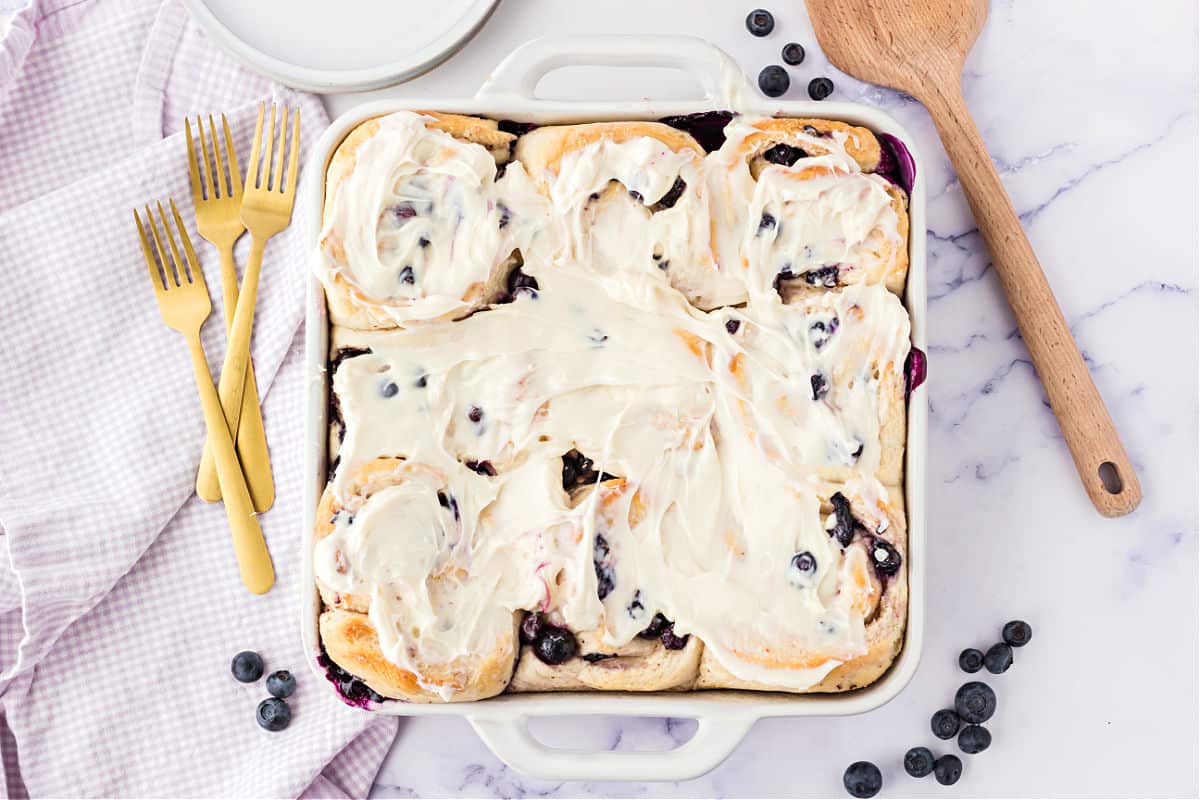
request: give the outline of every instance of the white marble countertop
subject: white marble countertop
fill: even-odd
[[[987,677],[1000,695],[992,748],[965,761],[964,776],[952,793],[967,796],[1159,796],[1197,793],[1197,53],[1195,4],[1184,0],[1057,0],[1053,3],[993,0],[990,18],[964,74],[965,94],[1141,477],[1146,500],[1134,515],[1107,521],[1092,510],[1049,410],[952,170],[923,109],[905,96],[854,82],[826,65],[799,0],[766,5],[778,18],[774,34],[757,40],[742,25],[752,3],[704,2],[505,0],[480,35],[452,60],[424,77],[384,92],[329,97],[331,114],[380,96],[449,97],[472,95],[493,66],[523,40],[550,33],[685,33],[704,37],[727,51],[753,76],[793,39],[809,50],[787,97],[803,98],[808,79],[828,73],[837,85],[836,98],[876,104],[897,117],[917,137],[929,180],[929,338],[930,344],[929,609],[924,657],[912,684],[890,705],[861,717],[762,720],[721,768],[682,784],[556,783],[527,779],[491,754],[464,720],[444,718],[407,719],[376,782],[377,797],[490,796],[842,796],[841,771],[851,760],[873,760],[884,770],[884,796],[926,796],[942,788],[904,775],[899,760],[908,746],[941,744],[929,733],[929,715],[949,702],[964,677],[955,664],[961,648],[989,644],[1009,617],[1028,619],[1036,636],[1007,674]],[[534,723],[534,733],[553,745],[608,749],[670,749],[695,726],[688,720],[558,718]],[[555,97],[669,97],[691,87],[683,75],[563,71],[545,84]]]

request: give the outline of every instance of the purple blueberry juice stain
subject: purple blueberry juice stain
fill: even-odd
[[[927,356],[920,348],[913,346],[910,350],[905,362],[906,389],[905,394],[906,399],[925,382],[927,375]]]
[[[709,153],[719,149],[724,143],[726,138],[724,130],[735,114],[728,111],[709,111],[683,115],[678,115],[661,118],[659,122],[688,133]]]
[[[335,663],[328,655],[322,643],[320,654],[317,661],[324,671],[327,680],[334,686],[335,690],[344,703],[350,706],[360,708],[369,708],[372,703],[381,703],[388,700],[370,688],[364,682],[350,674]]]
[[[882,133],[877,135],[881,146],[880,160],[876,172],[904,190],[906,194],[911,194],[915,179],[915,162],[910,152],[902,141],[891,134]]]

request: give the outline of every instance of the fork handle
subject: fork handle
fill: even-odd
[[[238,437],[247,381],[246,377],[249,360],[249,348],[260,268],[265,240],[252,236],[251,247],[241,288],[228,332],[226,353],[219,380],[219,399],[232,436]],[[202,457],[197,480],[198,490],[203,483],[207,489],[212,486],[215,469],[211,434]]]
[[[226,418],[234,417],[238,419],[235,446],[255,509],[259,513],[265,512],[273,505],[275,493],[268,449],[252,362],[247,360],[240,414],[231,415],[225,408]],[[231,331],[238,299],[238,287],[234,264],[233,241],[217,248],[220,254],[223,295],[226,318],[227,334]],[[198,496],[209,502],[219,501],[222,497],[211,448],[206,441],[196,482]]]
[[[213,451],[219,483],[233,540],[235,555],[243,583],[254,594],[264,594],[274,584],[274,573],[268,550],[251,501],[248,489],[234,450],[233,441],[223,413],[217,393],[213,385],[197,329],[188,336],[189,350],[210,444]]]

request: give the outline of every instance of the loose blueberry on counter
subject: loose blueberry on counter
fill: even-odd
[[[260,655],[253,651],[241,651],[233,658],[231,666],[234,677],[241,683],[252,683],[258,680],[262,676],[264,669],[263,661]]]
[[[878,767],[872,763],[864,761],[859,761],[851,764],[844,772],[843,783],[846,790],[853,798],[869,798],[874,796],[882,789],[882,776]]]
[[[991,743],[991,733],[985,728],[978,725],[970,725],[963,728],[959,734],[958,741],[959,748],[966,754],[977,754],[987,749]]]
[[[896,574],[902,563],[901,556],[891,543],[881,538],[875,538],[870,547],[870,555],[872,563],[879,574],[885,576],[891,576]]]
[[[955,710],[960,718],[969,724],[981,724],[987,721],[994,714],[996,707],[996,699],[994,691],[986,684],[976,681],[966,683],[960,687],[955,696]]]
[[[1014,620],[1006,624],[1003,628],[1002,633],[1002,637],[1005,642],[1012,647],[1022,647],[1030,641],[1032,636],[1032,630],[1029,624],[1020,620]]]
[[[520,639],[523,644],[528,644],[532,645],[537,639],[542,629],[542,620],[541,615],[537,612],[527,612],[524,617],[521,623],[519,633]]]
[[[803,46],[798,43],[792,42],[785,45],[781,52],[781,56],[784,63],[792,66],[797,65],[803,62],[806,54]]]
[[[260,726],[269,731],[275,732],[284,730],[289,725],[291,718],[290,708],[285,701],[277,697],[270,697],[262,701],[258,706],[256,712],[256,718]]]
[[[948,786],[956,783],[962,775],[962,762],[958,757],[952,754],[946,754],[937,759],[934,766],[934,774],[936,779],[939,784]]]
[[[293,675],[287,670],[279,670],[272,673],[268,676],[265,684],[268,693],[277,698],[286,698],[293,694],[296,688],[296,681]]]
[[[934,755],[928,748],[919,746],[909,749],[905,754],[903,763],[906,773],[913,777],[921,778],[930,774],[934,768]]]
[[[1013,654],[1012,649],[1008,644],[1001,642],[993,645],[987,652],[984,658],[984,663],[988,671],[994,674],[1001,674],[1007,671],[1009,667],[1013,664]]]
[[[533,646],[534,652],[538,659],[544,663],[552,666],[562,664],[577,654],[578,645],[574,635],[567,629],[546,623],[543,627]]]
[[[818,77],[809,82],[808,89],[809,96],[816,101],[820,101],[829,97],[834,92],[834,84],[828,77]]]
[[[769,65],[761,70],[758,77],[758,85],[763,94],[771,98],[779,97],[786,93],[790,86],[790,77],[783,67],[776,65]]]
[[[943,709],[936,712],[931,719],[931,729],[933,733],[937,738],[945,740],[953,738],[958,732],[960,725],[960,716],[952,709]]]
[[[764,37],[771,33],[774,27],[775,23],[773,16],[770,12],[764,9],[755,9],[748,14],[745,22],[747,29],[753,36]]]
[[[971,673],[975,673],[984,667],[984,653],[978,649],[972,648],[968,648],[963,650],[960,654],[958,662],[960,667],[964,672]]]

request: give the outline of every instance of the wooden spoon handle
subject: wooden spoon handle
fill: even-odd
[[[1135,510],[1142,497],[1137,476],[1031,246],[955,81],[945,91],[931,91],[923,98],[958,175],[980,231],[990,251],[995,271],[1006,293],[1022,335],[1076,465],[1077,471],[1094,506],[1107,517],[1121,516]]]

